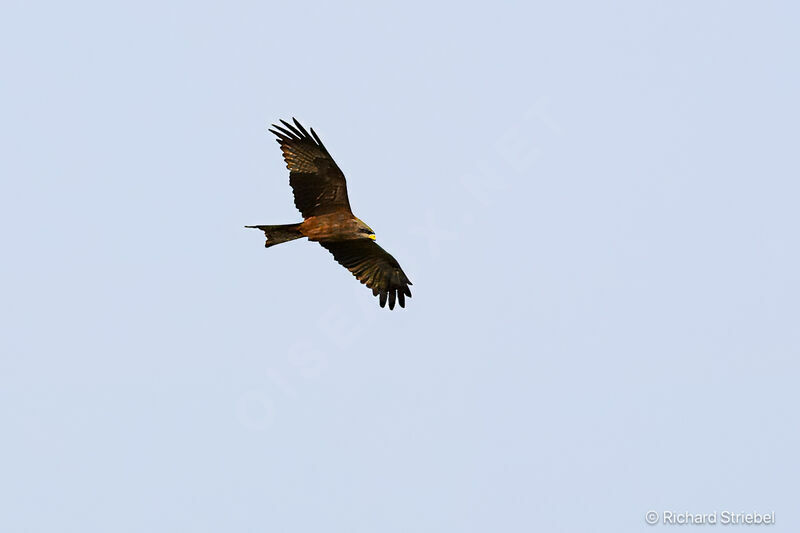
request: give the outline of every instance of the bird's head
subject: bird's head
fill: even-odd
[[[368,238],[374,241],[376,238],[374,231],[366,224],[358,218],[355,218],[356,222],[357,228],[358,233],[365,238]]]

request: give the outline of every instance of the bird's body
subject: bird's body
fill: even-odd
[[[307,218],[299,226],[300,232],[311,241],[340,240],[345,240],[352,239],[354,235],[362,232],[366,225],[358,219],[345,213],[337,212]],[[371,238],[369,233],[366,238]]]
[[[282,120],[283,127],[274,125],[275,130],[269,130],[276,135],[290,173],[290,184],[294,192],[295,204],[305,219],[297,224],[246,226],[262,230],[266,234],[266,247],[304,237],[319,243],[333,254],[335,259],[349,270],[379,298],[382,308],[388,300],[390,309],[394,308],[396,300],[404,308],[406,296],[411,297],[409,286],[411,282],[391,255],[376,244],[374,231],[362,221],[353,215],[348,199],[345,177],[312,128],[310,135],[295,118],[294,125]]]

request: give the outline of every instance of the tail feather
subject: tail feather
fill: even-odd
[[[287,224],[285,225],[268,225],[246,226],[244,227],[258,229],[265,233],[266,239],[265,247],[270,247],[285,242],[291,241],[303,237],[303,234],[299,231],[300,224]]]

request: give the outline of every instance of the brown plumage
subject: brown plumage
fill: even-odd
[[[394,308],[396,302],[405,308],[405,296],[411,297],[410,281],[394,258],[374,242],[375,234],[370,227],[353,215],[350,207],[344,175],[312,128],[309,132],[294,118],[293,125],[281,119],[282,126],[274,125],[269,131],[275,134],[290,173],[290,184],[293,190],[295,204],[305,220],[300,224],[245,226],[263,230],[267,238],[266,247],[304,237],[318,242],[333,254],[335,260],[347,269],[378,296],[381,307],[385,306],[388,300],[390,310]]]

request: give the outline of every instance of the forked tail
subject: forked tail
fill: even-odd
[[[264,232],[266,236],[266,240],[265,247],[270,247],[285,242],[291,241],[303,237],[303,234],[299,231],[300,224],[287,224],[285,225],[270,225],[244,226],[247,228],[253,228],[258,229]]]

